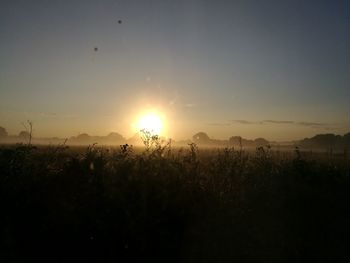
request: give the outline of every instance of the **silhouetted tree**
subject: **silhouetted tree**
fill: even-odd
[[[233,136],[229,138],[229,144],[234,145],[240,145],[242,142],[242,137],[240,136]]]
[[[8,136],[8,134],[5,128],[1,127],[0,128],[0,138],[4,138]]]
[[[321,147],[323,148],[334,147],[338,145],[341,145],[344,140],[345,135],[344,137],[343,137],[339,135],[331,134],[319,134],[311,138],[307,138],[301,141],[300,144],[301,146],[306,147]]]
[[[83,134],[79,134],[76,138],[77,140],[86,141],[84,140],[89,140],[90,138],[90,136],[86,133],[81,133]]]
[[[209,137],[206,133],[202,132],[198,132],[200,133],[196,133],[192,138],[194,143],[199,144],[207,144],[211,142],[209,141],[211,141]]]
[[[262,138],[258,138],[254,140],[256,147],[259,147],[268,145],[269,143],[266,139]]]
[[[108,134],[107,137],[109,139],[111,139],[119,141],[124,141],[125,139],[121,134],[114,132],[112,132]]]
[[[344,144],[349,145],[350,145],[350,132],[348,133],[343,136],[343,140]]]
[[[24,139],[28,139],[30,137],[30,133],[26,131],[21,131],[18,136],[19,137]]]

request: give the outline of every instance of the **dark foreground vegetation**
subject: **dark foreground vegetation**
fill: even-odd
[[[28,145],[7,146],[0,149],[0,262],[234,262],[345,262],[349,260],[350,228],[350,166],[347,156],[307,155],[296,150],[290,153],[279,152],[269,148],[259,148],[253,153],[248,153],[240,149],[200,150],[192,143],[187,149],[171,149],[170,145],[162,145],[158,142],[146,141],[146,149],[139,152],[127,145],[114,149],[90,147],[82,151],[71,149],[64,146],[39,148]]]

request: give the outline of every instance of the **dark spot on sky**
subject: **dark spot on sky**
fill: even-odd
[[[98,51],[98,47],[94,47],[94,51],[97,52]]]
[[[122,24],[122,20],[118,20],[118,24]]]

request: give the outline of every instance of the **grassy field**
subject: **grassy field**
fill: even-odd
[[[119,148],[101,148],[94,146],[83,148],[70,148],[65,146],[37,148],[31,145],[4,146],[0,148],[0,203],[1,207],[0,228],[0,262],[143,262],[147,261],[160,262],[345,262],[349,260],[350,228],[350,163],[346,156],[303,153],[297,149],[292,152],[276,151],[268,147],[261,147],[252,152],[232,148],[200,150],[194,143],[185,148],[174,148],[170,145],[151,140],[143,150],[124,145]]]

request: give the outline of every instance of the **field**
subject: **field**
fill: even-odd
[[[290,152],[278,151],[269,147],[261,147],[252,152],[241,149],[226,148],[201,150],[194,143],[185,148],[174,148],[151,138],[144,149],[136,149],[128,145],[112,148],[93,146],[85,148],[71,148],[64,145],[53,147],[38,147],[26,145],[1,146],[0,151],[0,203],[1,207],[0,230],[0,262],[161,262],[344,262],[349,260],[350,228],[350,162],[346,155],[311,154],[296,149]]]

